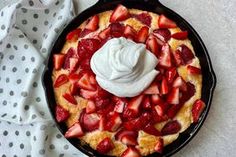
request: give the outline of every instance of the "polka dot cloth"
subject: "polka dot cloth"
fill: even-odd
[[[73,10],[74,6],[71,0],[20,0],[19,2],[5,7],[0,12],[0,129],[0,157],[46,157],[50,156],[55,157],[74,157],[72,156],[86,157],[68,142],[58,130],[52,120],[47,106],[41,81],[42,73],[44,69],[44,62],[48,55],[53,42],[58,34],[63,28],[73,17]],[[87,7],[86,0],[76,2],[82,4]]]

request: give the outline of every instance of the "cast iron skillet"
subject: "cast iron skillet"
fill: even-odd
[[[89,8],[84,11],[71,21],[67,26],[61,33],[55,42],[52,48],[51,53],[47,61],[47,64],[43,75],[42,80],[46,95],[48,105],[53,118],[55,121],[58,128],[63,135],[66,132],[67,128],[65,124],[61,123],[57,123],[55,119],[55,106],[56,106],[53,89],[53,83],[51,77],[52,72],[53,68],[53,62],[52,57],[54,53],[59,53],[63,46],[65,42],[65,37],[69,32],[77,27],[83,22],[90,17],[95,14],[109,10],[113,10],[118,4],[122,4],[128,8],[134,8],[148,11],[153,12],[159,14],[163,14],[175,21],[182,30],[187,30],[189,33],[189,37],[195,50],[197,56],[200,60],[200,64],[202,68],[203,81],[202,96],[202,100],[206,103],[206,107],[202,114],[200,119],[197,124],[192,124],[187,130],[180,134],[179,138],[171,144],[165,147],[163,154],[159,154],[155,153],[148,156],[149,157],[157,157],[161,156],[165,157],[173,155],[175,153],[185,146],[197,133],[202,125],[209,111],[216,82],[216,77],[213,70],[208,52],[203,42],[197,33],[188,22],[183,19],[183,18],[173,11],[164,6],[157,0],[99,0],[96,4]],[[89,156],[103,157],[97,153],[97,152],[81,141],[77,139],[68,139],[69,142],[81,151]]]

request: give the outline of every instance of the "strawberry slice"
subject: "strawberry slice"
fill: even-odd
[[[204,109],[206,105],[205,104],[202,100],[198,99],[198,101],[197,99],[193,105],[192,112],[193,121],[194,123],[198,122],[200,116]]]
[[[74,96],[70,95],[72,94],[66,93],[64,94],[63,95],[64,99],[65,99],[70,103],[76,105],[77,103],[76,98],[75,100]]]
[[[154,95],[152,95],[151,98],[151,102],[155,105],[159,104],[163,102],[160,96],[156,94]]]
[[[163,136],[168,135],[174,134],[179,132],[181,128],[181,126],[177,120],[172,120],[174,121],[170,121],[165,124],[161,131],[161,132]]]
[[[158,24],[159,28],[176,28],[177,27],[176,23],[168,18],[164,15],[163,14],[161,15],[160,16],[158,20]]]
[[[184,65],[184,60],[182,59],[181,52],[178,50],[176,50],[174,54],[173,52],[173,55],[176,66],[183,65]]]
[[[144,92],[144,94],[151,94],[149,95],[155,94],[159,94],[159,91],[158,86],[154,81]]]
[[[104,154],[108,153],[110,151],[115,147],[112,141],[109,137],[107,137],[100,142],[99,143],[96,148],[96,149],[99,153]]]
[[[141,22],[146,25],[149,26],[151,25],[152,17],[147,13],[140,13],[142,14],[133,15],[133,17]]]
[[[75,57],[75,58],[78,57],[76,52],[74,48],[69,48],[66,54],[65,53],[65,58],[63,66],[64,69],[69,69],[70,67],[70,58]]]
[[[64,54],[54,54],[53,57],[53,61],[55,70],[57,70],[61,69],[62,66],[64,62],[65,56]]]
[[[159,139],[156,144],[154,148],[155,151],[159,153],[162,153],[163,151],[164,146],[164,142],[162,138],[159,138]]]
[[[128,145],[137,145],[138,144],[136,140],[136,139],[131,136],[127,135],[123,135],[125,136],[122,136],[121,141],[123,144]]]
[[[112,22],[123,21],[125,20],[130,16],[129,13],[128,9],[124,6],[120,4],[115,8],[115,9],[111,15],[110,20],[111,24]]]
[[[66,74],[63,74],[59,75],[55,81],[54,86],[56,88],[57,88],[64,84],[68,82],[69,80]]]
[[[165,68],[170,68],[172,66],[171,57],[171,50],[169,45],[167,44],[169,43],[167,43],[163,45],[162,48],[161,53],[159,59],[159,65]]]
[[[70,82],[70,83],[74,84],[75,83],[79,80],[81,76],[79,74],[75,73],[70,73],[72,74],[69,74],[68,78]]]
[[[117,38],[123,36],[124,31],[125,27],[123,24],[115,22],[116,23],[112,23],[108,26],[112,29],[110,31],[111,36]]]
[[[159,54],[159,46],[155,37],[149,36],[149,37],[146,42],[146,48],[152,52],[155,56],[158,56]]]
[[[166,112],[169,106],[167,106],[169,105],[165,103],[161,103],[159,104],[154,107],[155,109],[155,110],[159,116],[164,116],[164,115]]]
[[[99,128],[100,131],[104,131],[106,128],[106,117],[102,115],[100,115]]]
[[[79,60],[78,58],[70,58],[69,63],[70,61],[70,71],[71,73],[77,70],[77,67]]]
[[[100,47],[100,41],[97,39],[89,38],[85,38],[87,39],[82,39],[79,43],[77,48],[78,50],[76,51],[80,52],[81,51],[81,53],[79,53],[79,55],[82,59],[84,55],[93,55],[93,53],[97,51]],[[84,50],[86,51],[83,51]]]
[[[133,29],[134,28],[129,25],[126,25],[124,31],[124,36],[129,39],[134,40],[134,39],[136,36],[136,31]]]
[[[179,88],[173,87],[175,88],[172,88],[171,92],[168,94],[167,101],[169,104],[179,104],[179,100],[180,96]]]
[[[62,122],[68,119],[69,117],[70,116],[68,111],[59,105],[57,105],[56,108],[56,118],[57,122]]]
[[[118,113],[122,113],[126,104],[127,104],[127,100],[125,98],[121,98],[114,96],[112,99],[112,100],[115,104],[114,111]]]
[[[119,141],[121,141],[121,139],[125,136],[129,136],[135,139],[137,139],[138,135],[137,131],[125,130],[122,130],[118,131],[115,135],[115,139]]]
[[[164,77],[161,83],[161,94],[164,95],[168,93],[169,91],[168,83],[166,78]]]
[[[158,37],[158,38],[164,42],[167,42],[171,37],[171,31],[170,33],[169,29],[155,29],[154,31],[153,29],[153,34]]]
[[[119,114],[115,112],[109,114],[107,119],[109,119],[109,121],[108,121],[106,126],[106,130],[113,132],[117,131],[120,127],[122,123],[122,122],[121,118]]]
[[[110,36],[110,32],[111,28],[109,27],[106,28],[100,32],[98,36],[99,36],[99,38],[104,40],[108,38]]]
[[[171,119],[173,119],[181,108],[183,104],[176,104],[178,105],[173,105],[169,108],[167,112],[167,116]]]
[[[168,69],[165,74],[166,77],[169,84],[171,84],[175,78],[177,74],[177,72],[176,67],[175,67]]]
[[[77,83],[78,86],[83,89],[88,90],[95,91],[96,89],[90,82],[90,77],[88,73],[84,73],[82,77],[81,77]]]
[[[143,130],[145,132],[152,135],[157,136],[161,136],[161,135],[160,131],[155,128],[154,126],[149,123]]]
[[[80,115],[80,121],[82,128],[86,131],[93,131],[99,128],[99,123],[100,119],[97,113],[95,113],[87,114],[85,110],[83,110]]]
[[[145,109],[151,109],[150,97],[149,96],[145,96],[142,103],[142,108]]]
[[[87,114],[94,113],[96,111],[96,107],[94,102],[90,100],[88,100],[86,108],[86,112]]]
[[[145,26],[141,28],[137,34],[136,41],[136,42],[141,43],[145,43],[146,40],[148,36],[149,32],[149,28]]]
[[[188,38],[188,32],[186,31],[181,31],[183,32],[178,32],[171,35],[172,38],[180,40],[184,40]]]
[[[73,95],[77,95],[79,90],[78,86],[74,83],[70,85],[70,94]]]
[[[94,16],[90,18],[87,22],[86,27],[85,25],[85,29],[89,30],[94,31],[98,29],[99,19],[98,15],[94,15]]]
[[[69,35],[66,36],[66,40],[70,41],[74,41],[78,40],[79,36],[80,36],[81,30],[82,29],[78,28],[74,30],[67,34]]]
[[[180,51],[181,58],[183,59],[184,64],[188,64],[191,63],[191,62],[194,57],[194,55],[191,49],[190,51],[190,48],[189,48],[185,45],[184,44],[182,45],[177,49]]]
[[[143,99],[144,95],[141,95],[137,96],[131,99],[128,103],[128,104],[123,113],[123,116],[126,118],[133,118],[138,116],[140,112],[140,106]]]
[[[121,157],[141,157],[141,155],[139,151],[134,147],[129,147],[122,153]]]
[[[80,32],[80,37],[82,38],[94,31],[87,29],[83,29],[81,33]]]
[[[189,66],[188,64],[187,69],[189,73],[190,74],[197,75],[201,74],[201,69],[190,65]]]
[[[187,90],[182,92],[181,99],[180,97],[180,102],[183,103],[190,99],[195,93],[196,92],[195,85],[189,82],[186,82],[187,86]]]
[[[186,83],[180,75],[179,77],[177,77],[174,81],[172,85],[174,87],[180,88],[180,90],[185,91],[187,91],[187,84]]]
[[[74,123],[70,128],[69,128],[65,134],[65,137],[68,138],[75,138],[80,137],[84,135],[84,133],[79,122]]]

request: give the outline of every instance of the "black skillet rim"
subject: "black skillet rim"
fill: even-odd
[[[203,79],[202,99],[206,102],[206,107],[202,114],[200,119],[197,124],[192,124],[188,129],[181,133],[178,139],[171,144],[165,147],[163,154],[154,153],[147,156],[150,157],[158,157],[160,156],[165,157],[170,156],[174,154],[184,147],[197,133],[200,129],[204,122],[206,118],[210,108],[214,90],[216,85],[216,77],[214,72],[212,66],[208,52],[202,40],[192,26],[179,15],[173,11],[168,8],[164,6],[157,0],[100,0],[96,4],[87,9],[81,13],[76,17],[60,32],[58,38],[54,42],[48,58],[46,62],[46,66],[42,76],[42,81],[45,92],[47,102],[50,112],[55,123],[60,132],[64,134],[66,130],[66,125],[63,123],[57,123],[55,117],[55,99],[53,91],[53,84],[51,79],[52,69],[52,57],[55,52],[59,52],[62,47],[65,40],[65,36],[72,30],[76,28],[80,24],[88,18],[93,15],[100,12],[113,9],[118,4],[122,4],[130,8],[134,8],[153,12],[159,14],[163,13],[164,14],[175,21],[181,29],[187,30],[189,33],[189,38],[191,41],[195,50],[197,57],[199,58],[202,69]],[[74,146],[85,154],[89,156],[105,157],[105,155],[101,155],[80,140],[76,139],[66,139]]]

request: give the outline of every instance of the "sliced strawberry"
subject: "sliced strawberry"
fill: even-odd
[[[68,138],[73,138],[80,137],[84,135],[84,133],[79,122],[74,123],[70,128],[69,128],[65,134],[65,137]]]
[[[148,13],[140,13],[142,14],[133,15],[134,19],[135,18],[144,24],[148,26],[152,25],[151,24],[152,18]]]
[[[155,109],[155,110],[159,116],[164,116],[165,112],[166,112],[167,106],[167,105],[162,103],[160,104],[159,104],[154,107]]]
[[[63,68],[65,69],[69,69],[70,67],[70,58],[75,57],[76,59],[77,55],[77,54],[74,48],[70,48],[70,50],[69,48],[66,54],[65,53],[65,58]]]
[[[98,15],[96,15],[92,17],[88,20],[86,25],[85,28],[86,29],[93,31],[97,30],[98,29],[99,19]]]
[[[110,151],[115,147],[112,141],[109,137],[107,137],[100,142],[99,143],[96,148],[96,149],[99,153],[104,154],[108,153]]]
[[[142,103],[142,108],[145,109],[151,109],[151,105],[150,98],[149,96],[145,96]]]
[[[121,157],[141,157],[141,155],[139,151],[134,147],[129,147],[122,153]]]
[[[188,64],[191,63],[191,62],[194,57],[194,55],[191,49],[190,51],[190,48],[189,48],[185,45],[184,44],[182,45],[177,49],[180,51],[181,58],[183,59],[184,64]]]
[[[125,136],[129,136],[135,139],[137,139],[138,135],[137,131],[125,130],[122,130],[118,131],[115,135],[115,139],[119,141],[121,141],[122,137]]]
[[[55,70],[57,70],[61,69],[62,66],[64,62],[65,56],[64,54],[54,54],[53,57],[53,61]]]
[[[190,74],[197,75],[201,74],[201,69],[190,65],[189,66],[188,64],[187,69],[189,73]]]
[[[100,117],[99,125],[99,129],[100,131],[104,131],[106,128],[106,117],[102,115]]]
[[[162,48],[161,53],[159,59],[159,65],[165,68],[170,68],[172,66],[171,57],[171,50],[169,45],[167,44],[169,43],[167,43],[163,45]]]
[[[119,114],[115,112],[109,114],[107,119],[109,119],[109,121],[108,121],[106,126],[106,130],[108,130],[112,132],[117,131],[121,125],[122,123],[122,122],[121,118]]]
[[[177,87],[181,89],[179,90],[186,91],[187,91],[187,84],[186,83],[180,75],[179,77],[177,77],[174,81],[172,85],[173,87]]]
[[[184,65],[184,60],[182,59],[181,52],[178,50],[176,50],[174,54],[173,52],[173,55],[176,66],[183,65]]]
[[[110,35],[110,32],[111,28],[109,27],[106,28],[100,32],[98,36],[100,37],[98,38],[105,40],[103,39],[107,39]]]
[[[193,121],[194,123],[198,122],[200,116],[204,109],[206,105],[205,104],[202,100],[198,99],[198,101],[197,99],[193,105],[192,112]]]
[[[133,136],[124,135],[121,139],[121,142],[126,145],[137,145],[138,144],[135,138],[131,137]]]
[[[154,31],[153,29],[153,34],[158,37],[158,38],[164,42],[167,42],[171,37],[171,31],[170,33],[169,29],[155,29]]]
[[[196,92],[195,85],[189,82],[185,83],[187,84],[187,91],[183,91],[181,97],[180,98],[180,102],[183,103],[190,99],[195,93]]]
[[[66,93],[64,94],[63,95],[64,99],[65,99],[70,103],[76,105],[77,103],[76,98],[75,100],[74,96],[70,95],[72,94]]]
[[[70,58],[69,62],[70,60],[70,72],[73,72],[77,70],[77,67],[79,60],[78,58]]]
[[[155,94],[159,94],[159,91],[158,86],[154,81],[144,92],[144,94],[151,94],[149,95]]]
[[[110,20],[110,22],[114,22],[121,21],[125,20],[130,16],[129,13],[128,9],[124,6],[120,4],[120,5],[117,6],[111,15]]]
[[[80,114],[81,118],[80,119],[83,130],[84,128],[87,131],[93,131],[99,128],[99,124],[100,118],[98,115],[99,114],[93,113],[89,114],[85,113],[85,111],[83,111],[83,113]]]
[[[57,88],[66,83],[69,81],[67,75],[66,74],[62,74],[58,76],[56,80],[55,79],[54,87]]]
[[[133,29],[134,28],[129,25],[126,25],[124,31],[124,36],[129,39],[134,40],[136,36],[136,31]]]
[[[161,116],[159,116],[155,110],[154,108],[151,113],[152,117],[152,119],[151,119],[154,124],[157,123],[158,123],[168,120],[168,116],[167,115]]]
[[[161,83],[161,94],[164,95],[168,93],[169,91],[168,83],[166,78],[163,78],[163,79]]]
[[[176,28],[177,26],[175,22],[169,19],[164,15],[163,14],[159,16],[158,23],[159,28]]]
[[[176,104],[178,105],[173,105],[169,108],[167,112],[167,116],[171,119],[173,119],[176,115],[182,106],[184,104]]]
[[[82,59],[83,57],[83,55],[93,55],[93,53],[99,49],[100,47],[100,41],[98,39],[88,38],[87,39],[83,39],[79,42],[78,47],[78,52],[81,51],[81,55],[79,52],[79,55]],[[86,49],[84,50],[88,52],[85,52],[85,54],[84,53],[83,49]]]
[[[179,100],[180,96],[179,88],[175,87],[173,88],[172,88],[171,92],[168,94],[167,101],[169,104],[179,104]]]
[[[79,80],[77,84],[80,88],[87,90],[95,91],[96,89],[90,82],[90,77],[88,73],[84,73],[83,75]]]
[[[81,30],[82,29],[78,28],[74,30],[67,34],[69,35],[66,36],[66,40],[70,41],[74,41],[78,40],[79,35],[80,37]]]
[[[80,37],[82,38],[94,31],[87,29],[83,29],[81,33],[80,32]]]
[[[91,74],[89,78],[89,81],[92,85],[96,85],[97,83],[97,82],[94,75]]]
[[[81,76],[80,75],[75,73],[70,73],[72,74],[69,74],[68,78],[70,82],[71,84],[72,82],[72,84],[77,82],[80,78]]]
[[[70,85],[70,94],[73,95],[77,95],[79,90],[78,86],[74,83]]]
[[[123,36],[124,31],[125,27],[123,24],[115,22],[116,23],[111,23],[109,27],[111,28],[110,32],[112,37],[118,38],[119,37]]]
[[[186,31],[182,31],[184,32],[178,32],[171,35],[172,38],[180,40],[184,40],[188,38],[188,32]]]
[[[155,105],[159,104],[163,102],[160,96],[156,94],[154,95],[152,95],[151,98],[151,102]]]
[[[95,104],[96,106],[99,110],[105,108],[109,105],[110,106],[114,106],[109,104],[111,104],[110,99],[106,98],[102,98],[98,97],[96,98],[95,99]]]
[[[157,136],[161,136],[161,135],[160,131],[155,128],[154,126],[149,123],[143,130],[145,132],[152,135]]]
[[[96,111],[96,107],[94,102],[90,100],[88,100],[86,108],[86,112],[87,114],[92,113]]]
[[[127,104],[127,100],[125,98],[121,98],[114,96],[112,99],[115,104],[114,111],[118,113],[122,113],[126,104]]]
[[[162,138],[159,138],[159,139],[156,144],[154,148],[155,151],[159,153],[162,153],[163,151],[164,146],[164,142]]]
[[[146,42],[146,48],[152,52],[154,54],[156,55],[154,56],[158,56],[159,54],[159,46],[157,42],[155,37],[149,37]]]
[[[179,132],[181,128],[181,126],[177,120],[172,120],[174,121],[170,121],[165,124],[161,131],[161,132],[163,136],[168,135],[174,134]]]
[[[86,90],[84,89],[80,89],[80,94],[83,98],[88,99],[93,99],[97,97],[97,91]]]
[[[145,42],[148,36],[149,32],[149,28],[145,26],[141,28],[137,34],[136,42],[142,43],[146,43]]]
[[[168,69],[165,74],[166,77],[169,84],[171,84],[175,78],[177,74],[177,72],[176,67],[175,67]]]
[[[138,95],[140,96],[137,96],[131,99],[128,103],[128,104],[123,113],[123,116],[126,118],[133,118],[138,116],[140,112],[140,106],[144,96],[142,95]]]
[[[70,116],[68,111],[59,105],[57,105],[56,108],[56,118],[57,122],[62,122],[68,119],[69,117]]]

